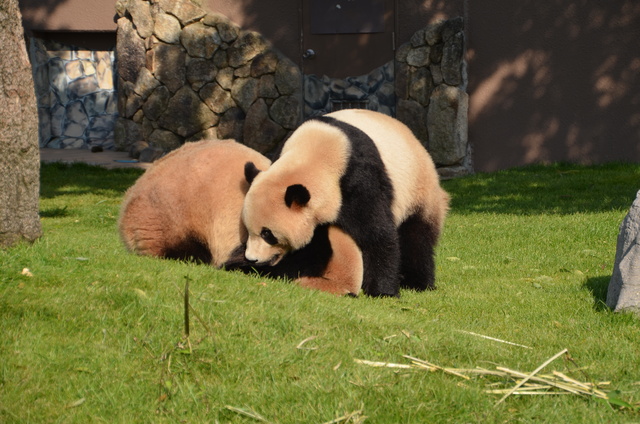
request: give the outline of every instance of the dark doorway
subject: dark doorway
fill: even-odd
[[[363,75],[393,59],[394,51],[395,11],[395,0],[302,0],[302,67],[305,74],[325,75],[334,78]]]

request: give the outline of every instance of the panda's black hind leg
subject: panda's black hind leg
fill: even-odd
[[[401,224],[398,230],[400,241],[401,263],[401,287],[419,291],[435,289],[435,248],[438,237],[438,233],[434,226],[424,221],[420,214],[414,214]]]

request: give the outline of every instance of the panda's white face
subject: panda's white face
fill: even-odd
[[[262,265],[274,266],[291,250],[290,246],[280,240],[267,228],[263,228],[259,234],[250,234],[248,238],[245,253],[246,260]]]
[[[309,204],[310,195],[307,189],[299,184],[288,185],[271,181],[269,173],[263,172],[255,178],[246,196],[243,209],[242,218],[248,232],[248,238],[245,253],[246,259],[257,264],[271,266],[275,265],[290,251],[302,248],[311,241],[316,225],[311,208]]]

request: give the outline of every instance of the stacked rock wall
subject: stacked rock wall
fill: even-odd
[[[338,79],[302,74],[298,66],[279,52],[258,33],[242,30],[222,15],[208,12],[191,0],[119,0],[116,4],[118,15],[118,32],[119,118],[116,125],[116,144],[119,149],[132,151],[145,148],[158,154],[176,148],[185,142],[208,138],[233,138],[263,153],[271,153],[304,118],[343,108],[362,107],[395,116],[407,124],[430,152],[443,176],[450,177],[471,172],[470,148],[467,139],[467,104],[463,22],[462,17],[437,23],[417,32],[410,41],[397,49],[395,60],[364,75]]]
[[[101,146],[107,150],[114,147],[114,125],[118,115],[117,94],[114,85],[113,70],[115,51],[93,51],[31,37],[29,41],[30,52],[39,117],[39,147],[60,148],[87,148],[93,146]]]
[[[357,107],[377,111],[391,116],[395,116],[394,62],[389,62],[362,76],[348,77],[344,79],[333,79],[326,76],[304,75],[304,96],[305,108],[304,113],[305,117],[319,116],[342,108]]]
[[[467,124],[468,96],[466,92],[466,67],[464,61],[464,20],[460,17],[430,25],[414,34],[409,42],[399,47],[396,53],[396,117],[408,125],[423,143],[435,161],[441,175],[447,177],[462,175],[472,172],[470,145],[467,136]]]
[[[121,116],[116,126],[116,139],[120,150],[128,150],[138,141],[145,140],[154,148],[166,151],[173,149],[185,142],[208,138],[233,138],[263,153],[273,150],[286,135],[299,124],[302,117],[302,78],[298,67],[272,47],[260,34],[240,29],[225,17],[215,13],[208,13],[191,1],[155,0],[119,0],[116,6],[118,13],[118,67]]]

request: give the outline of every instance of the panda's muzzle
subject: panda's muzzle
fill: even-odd
[[[247,257],[245,253],[245,259],[250,263],[255,265],[266,266],[274,266],[279,263],[283,256],[283,254],[279,253],[274,255],[270,258],[269,259],[264,261],[259,261],[261,260],[256,258],[256,259],[248,257]]]

